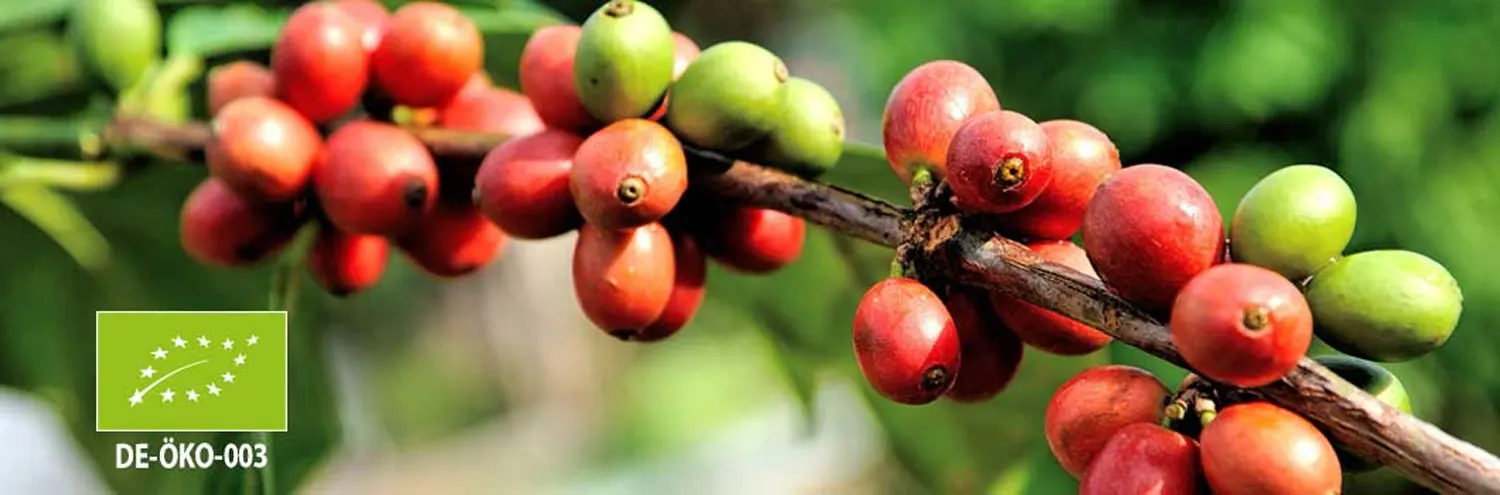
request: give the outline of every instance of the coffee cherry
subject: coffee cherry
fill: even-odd
[[[1166,495],[1196,495],[1204,491],[1200,481],[1199,450],[1196,440],[1152,423],[1133,423],[1122,428],[1107,441],[1080,481],[1079,495],[1145,494]]]
[[[444,128],[467,131],[496,133],[514,138],[533,134],[546,128],[530,101],[522,94],[503,88],[491,87],[483,75],[476,75],[463,90],[439,109],[436,122]]]
[[[1200,272],[1221,261],[1225,239],[1221,216],[1210,195],[1193,179],[1180,171],[1160,165],[1148,164],[1124,168],[1101,184],[1087,208],[1081,232],[1088,258],[1104,282],[1122,298],[1153,312],[1162,312],[1170,309],[1181,287]]]
[[[672,73],[674,81],[681,76],[688,66],[700,56],[701,50],[699,46],[688,36],[680,32],[673,32],[674,58]]]
[[[1347,184],[1333,171],[1317,165],[1293,165],[1279,170],[1263,178],[1241,199],[1234,216],[1230,231],[1233,260],[1269,268],[1293,280],[1301,280],[1334,261],[1348,245],[1354,231],[1356,219],[1355,197]]]
[[[958,129],[950,144],[947,161],[947,176],[954,195],[954,203],[967,211],[1005,213],[1017,210],[1029,204],[1049,186],[1053,175],[1046,135],[1040,126],[1024,115],[1009,111],[993,111],[973,116]]]
[[[853,327],[853,344],[859,366],[870,385],[881,395],[897,403],[916,405],[931,403],[950,389],[961,370],[961,352],[958,332],[952,317],[937,295],[920,282],[910,278],[892,277],[877,283],[864,294],[855,313]]]
[[[991,297],[995,309],[1001,321],[1023,341],[1040,350],[1059,355],[1084,355],[1101,349],[1111,341],[1110,336],[1077,321],[1017,297],[1000,293],[993,293]],[[1062,265],[1093,278],[1097,277],[1083,249],[1070,241],[1042,241],[1029,244],[1028,247],[1046,261]]]
[[[1215,419],[1205,427],[1200,437],[1202,466],[1208,482],[1214,493],[1223,495],[1254,494],[1341,494],[1342,476],[1338,460],[1329,442],[1317,428],[1300,416],[1265,402],[1254,402],[1235,405],[1221,410]]]
[[[781,106],[783,110],[771,133],[751,147],[749,155],[760,163],[808,178],[817,177],[836,165],[843,151],[845,131],[845,119],[837,101],[827,89],[812,81],[794,77],[787,81],[782,91]]]
[[[1023,345],[1016,335],[998,321],[986,294],[975,289],[955,287],[950,289],[944,302],[953,320],[959,336],[962,371],[958,374],[952,387],[944,394],[948,398],[959,403],[977,403],[990,400],[1006,388],[1015,376],[1023,357]]]
[[[390,19],[390,13],[384,5],[375,0],[333,0],[333,4],[337,6],[356,21],[360,26],[360,39],[361,45],[367,53],[373,53],[378,47],[381,42]]]
[[[378,283],[384,272],[389,256],[389,241],[383,236],[357,234],[341,231],[330,225],[324,224],[308,255],[308,270],[316,282],[329,294],[339,297],[346,297],[368,289]]]
[[[525,239],[541,239],[553,237],[577,229],[583,222],[569,187],[574,154],[584,140],[567,131],[551,129],[533,135],[507,141],[487,154],[476,175],[475,201],[483,214],[508,234]]]
[[[432,157],[423,144],[407,131],[393,125],[369,121],[359,121],[342,126],[329,137],[313,176],[314,185],[325,214],[339,228],[350,232],[380,235],[395,235],[402,232],[433,207],[436,201],[438,186],[437,170]]]
[[[366,87],[371,58],[362,44],[363,25],[340,8],[330,3],[314,2],[298,7],[287,20],[272,49],[271,65],[276,85],[276,96],[315,123],[323,123],[345,114],[358,105]]]
[[[675,263],[673,291],[662,314],[650,325],[635,334],[630,340],[645,342],[659,341],[671,336],[689,323],[696,314],[705,296],[706,260],[696,241],[690,236],[682,235],[673,235],[673,254]]]
[[[73,9],[67,24],[67,36],[78,59],[98,78],[120,92],[131,87],[161,58],[162,40],[162,21],[156,6],[150,0],[83,0],[72,3]],[[24,20],[28,11],[16,3],[10,3],[8,11],[19,13]]]
[[[659,320],[665,312],[676,287],[675,263],[671,237],[666,229],[658,223],[649,223],[632,229],[612,230],[586,224],[580,228],[572,264],[572,274],[576,296],[585,315],[600,329],[621,340],[629,340],[639,337],[643,330]]]
[[[469,204],[440,204],[421,218],[412,228],[398,238],[398,245],[418,267],[431,274],[442,277],[455,277],[471,273],[487,265],[503,253],[508,243],[507,236],[496,226],[483,217],[475,207]]]
[[[418,1],[403,5],[392,14],[385,33],[377,49],[371,56],[372,77],[378,86],[398,104],[414,107],[431,107],[440,105],[452,98],[481,67],[483,60],[483,41],[475,25],[454,7],[436,2]]]
[[[551,127],[577,132],[593,129],[599,125],[588,112],[581,102],[573,78],[576,51],[582,32],[581,27],[574,25],[560,25],[541,28],[535,31],[524,47],[520,59],[519,78],[521,90],[532,103],[541,119]]]
[[[274,93],[274,78],[269,68],[258,63],[246,60],[228,62],[212,69],[207,74],[207,98],[209,115],[217,115],[223,107],[232,101],[250,97],[271,97]]]
[[[205,160],[210,171],[238,193],[258,201],[284,201],[292,199],[303,192],[311,175],[318,154],[323,143],[317,129],[299,113],[277,100],[266,97],[249,97],[230,102],[212,121],[213,138],[205,149]]]
[[[248,200],[234,192],[222,180],[210,177],[198,185],[185,200],[180,215],[180,242],[186,254],[200,263],[211,266],[232,267],[253,265],[278,251],[289,241],[302,219],[293,203],[259,203]]]
[[[1088,205],[1100,184],[1121,167],[1118,150],[1105,134],[1092,126],[1073,120],[1052,120],[1039,124],[1047,137],[1053,180],[1038,197],[1025,207],[1012,213],[996,217],[999,226],[1006,231],[1024,238],[1039,239],[1069,239],[1080,229]]]
[[[700,235],[706,252],[727,268],[746,274],[768,274],[794,262],[800,257],[805,239],[806,225],[804,219],[775,210],[751,207],[733,207],[710,215],[711,221],[700,227]]]
[[[1098,453],[1112,436],[1127,425],[1144,422],[1153,423],[1158,421],[1170,395],[1168,389],[1153,375],[1141,369],[1122,365],[1104,365],[1087,369],[1065,382],[1052,397],[1045,414],[1045,435],[1050,449],[1062,467],[1076,478],[1081,478]]]
[[[577,49],[573,75],[575,84],[584,107],[599,121],[607,123],[625,119],[646,117],[656,109],[673,78],[675,44],[670,26],[660,12],[644,2],[633,0],[610,0],[591,14],[585,21]]]
[[[687,143],[707,149],[729,152],[738,151],[769,134],[775,127],[781,111],[781,91],[789,77],[784,61],[764,48],[744,41],[730,41],[714,45],[703,51],[697,60],[691,63],[672,87],[672,98],[666,115],[667,125]]]
[[[891,167],[903,181],[909,182],[916,168],[928,168],[939,174],[946,174],[949,146],[956,132],[971,116],[1000,110],[1000,104],[988,81],[976,70],[964,63],[950,60],[927,62],[907,73],[893,89],[886,102],[882,118],[883,142]]]
[[[1232,263],[1215,266],[1199,274],[1181,289],[1172,310],[1170,322],[1171,338],[1188,364],[1208,378],[1242,387],[1259,387],[1275,381],[1294,368],[1311,344],[1313,321],[1307,303],[1297,286],[1275,272],[1252,265]]]
[[[1306,296],[1316,323],[1317,335],[1336,350],[1354,356],[1382,362],[1406,361],[1426,354],[1442,346],[1452,334],[1462,313],[1463,295],[1456,281],[1443,265],[1419,253],[1399,250],[1375,250],[1347,256],[1318,272],[1307,287]]]
[[[687,173],[686,158],[679,142],[664,126],[644,119],[628,119],[614,123],[588,137],[577,150],[570,179],[570,188],[577,207],[587,221],[606,229],[623,229],[657,221],[667,214],[678,202],[687,188]]]
[[[1349,356],[1334,355],[1313,356],[1314,360],[1345,380],[1381,401],[1404,413],[1411,414],[1412,410],[1408,394],[1403,384],[1393,373],[1376,363]],[[1381,468],[1380,464],[1343,449],[1337,442],[1330,439],[1334,446],[1341,467],[1345,473],[1356,473],[1372,471]]]

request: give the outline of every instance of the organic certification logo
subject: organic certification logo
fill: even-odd
[[[287,313],[282,311],[245,312],[100,312],[96,313],[96,377],[97,431],[286,431],[287,376],[286,371]]]

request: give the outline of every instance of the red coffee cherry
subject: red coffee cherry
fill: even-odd
[[[673,235],[673,249],[675,264],[674,288],[663,313],[650,325],[635,334],[632,340],[643,342],[659,341],[671,336],[688,324],[696,314],[705,296],[706,260],[704,255],[693,238],[686,235]]]
[[[362,45],[363,26],[342,9],[330,3],[314,2],[298,7],[288,19],[272,49],[271,64],[276,86],[276,96],[315,123],[323,123],[345,114],[358,105],[367,83],[370,57]]]
[[[1249,264],[1223,264],[1205,270],[1183,287],[1174,304],[1170,321],[1172,339],[1187,363],[1208,378],[1242,387],[1259,387],[1275,381],[1294,368],[1310,346],[1313,330],[1313,319],[1307,302],[1297,286],[1276,272]]]
[[[1265,402],[1254,402],[1231,406],[1219,412],[1216,418],[1205,427],[1200,436],[1201,448],[1200,458],[1207,481],[1214,493],[1224,495],[1255,494],[1339,494],[1342,489],[1342,473],[1335,451],[1325,436],[1313,425],[1298,415]]]
[[[948,151],[948,180],[954,195],[954,203],[961,208],[975,212],[1005,213],[1014,211],[1028,205],[1050,185],[1053,175],[1046,135],[1040,126],[1024,115],[1009,111],[993,111],[971,117],[954,135]]]
[[[700,48],[695,42],[685,35],[679,32],[673,32],[674,46],[674,59],[673,80],[675,81],[692,62],[697,59],[701,52]],[[668,94],[664,95],[661,103],[648,119],[659,122],[665,115],[669,104],[670,94],[670,89]]]
[[[414,107],[431,107],[443,104],[454,96],[481,67],[483,60],[483,40],[475,25],[454,7],[436,2],[418,1],[403,5],[392,14],[380,44],[371,57],[374,81],[398,104]]]
[[[314,170],[314,185],[325,214],[339,228],[350,232],[380,235],[397,235],[405,230],[432,208],[436,201],[438,188],[437,170],[432,157],[424,145],[406,130],[393,125],[369,121],[359,121],[342,126],[329,137],[318,166]]]
[[[205,160],[211,172],[240,194],[258,201],[284,201],[293,199],[303,192],[309,180],[318,154],[323,143],[317,129],[299,113],[279,101],[266,97],[249,97],[230,102],[212,121],[213,138],[205,149]]]
[[[1076,478],[1081,478],[1108,440],[1127,425],[1144,422],[1153,423],[1159,420],[1170,394],[1167,388],[1152,374],[1141,369],[1122,365],[1104,365],[1087,369],[1065,382],[1052,397],[1045,414],[1045,434],[1049,447],[1061,466]]]
[[[390,18],[390,13],[384,5],[375,0],[333,0],[333,4],[337,6],[356,21],[360,27],[360,38],[361,46],[369,53],[373,53],[379,46]]]
[[[623,229],[657,221],[673,209],[687,189],[687,168],[685,155],[677,138],[660,124],[645,119],[626,119],[614,123],[588,137],[576,152],[570,180],[570,187],[578,209],[587,221],[606,229]]]
[[[1080,229],[1088,204],[1103,181],[1122,167],[1117,148],[1104,133],[1090,125],[1072,120],[1052,120],[1039,124],[1047,137],[1053,180],[1038,197],[1023,209],[995,218],[1002,229],[1018,236],[1033,239],[1069,239]]]
[[[1122,428],[1108,440],[1082,478],[1079,490],[1080,495],[1146,494],[1165,495],[1196,495],[1204,491],[1200,480],[1199,451],[1197,442],[1187,436],[1151,423],[1135,423]]]
[[[909,182],[917,167],[926,167],[939,174],[946,174],[949,145],[958,129],[971,116],[999,110],[1000,104],[988,81],[976,70],[962,62],[939,60],[921,65],[904,76],[889,95],[882,117],[883,141],[891,167],[903,181]]]
[[[1179,290],[1192,278],[1222,260],[1225,232],[1219,211],[1208,192],[1185,173],[1162,165],[1149,164],[1123,168],[1101,184],[1087,208],[1081,231],[1088,258],[1104,282],[1122,298],[1157,313],[1169,310]]]
[[[270,97],[274,94],[275,87],[274,78],[269,68],[258,63],[246,60],[238,60],[221,65],[209,70],[207,77],[207,95],[209,115],[217,115],[223,107],[232,101],[253,96]]]
[[[198,185],[189,195],[183,205],[180,215],[180,242],[186,254],[200,263],[211,266],[232,267],[252,265],[277,252],[291,237],[302,220],[292,203],[263,204],[250,201],[235,193],[221,180],[210,177]]]
[[[727,268],[746,274],[767,274],[778,270],[794,262],[800,257],[805,239],[806,225],[804,219],[775,210],[750,207],[733,207],[709,216],[709,221],[700,226],[700,235],[706,252]]]
[[[580,227],[572,264],[572,271],[575,293],[584,314],[600,329],[621,340],[637,339],[644,329],[658,321],[665,312],[676,287],[675,262],[671,237],[666,228],[657,223],[649,223],[638,227],[624,230],[610,230],[587,224]]]
[[[549,126],[570,131],[581,132],[600,126],[583,106],[577,92],[573,75],[576,49],[582,33],[581,27],[576,25],[560,25],[541,28],[534,32],[523,49],[520,61],[519,76],[521,90],[531,100],[538,114]]]
[[[856,311],[853,326],[853,342],[858,363],[869,384],[881,395],[898,403],[916,405],[931,403],[950,389],[961,370],[961,356],[959,337],[953,318],[936,294],[915,279],[896,277],[878,282],[865,293]]]
[[[487,265],[503,253],[508,243],[508,238],[500,229],[481,215],[475,207],[469,204],[439,204],[398,239],[398,245],[418,267],[431,274],[442,277],[455,277],[471,273]]]
[[[342,231],[324,223],[308,255],[308,271],[319,285],[329,294],[340,297],[350,296],[374,286],[381,279],[389,258],[389,241],[383,236],[356,234]]]
[[[1019,338],[1001,323],[994,313],[994,309],[985,293],[974,289],[955,286],[950,289],[944,302],[954,322],[959,338],[962,370],[957,376],[952,388],[945,393],[946,398],[963,403],[977,403],[990,400],[1006,388],[1015,376],[1023,357],[1023,346]]]
[[[578,228],[584,221],[575,204],[569,185],[574,153],[584,140],[569,132],[555,129],[548,129],[537,134],[508,141],[487,154],[476,175],[475,201],[483,214],[508,234],[525,239],[541,239],[554,237]]]
[[[1038,349],[1058,355],[1084,355],[1101,349],[1111,341],[1110,336],[1072,319],[1014,296],[994,292],[991,297],[999,317],[1021,340]],[[1065,266],[1093,278],[1097,277],[1083,249],[1070,241],[1042,241],[1029,244],[1029,248],[1045,260]]]
[[[540,132],[546,127],[529,100],[522,94],[503,88],[491,87],[483,76],[475,76],[466,88],[439,109],[437,121],[442,127],[458,130],[495,133],[511,137],[520,137]]]

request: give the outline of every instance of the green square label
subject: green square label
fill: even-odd
[[[96,431],[173,432],[204,431],[251,431],[282,432],[287,430],[287,313],[283,311],[236,312],[101,312],[96,313]]]

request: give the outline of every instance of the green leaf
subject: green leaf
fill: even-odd
[[[518,73],[521,53],[533,32],[541,27],[569,23],[569,19],[547,7],[527,2],[505,2],[505,7],[497,8],[460,7],[462,11],[476,24],[484,39],[484,67],[495,85],[514,89],[519,87],[519,77]]]
[[[48,188],[32,184],[21,184],[0,190],[0,201],[30,221],[46,233],[74,259],[79,265],[92,272],[100,272],[107,266],[110,256],[110,246],[106,239],[69,199]]]
[[[274,43],[289,13],[285,11],[267,9],[247,2],[221,6],[190,6],[179,11],[169,20],[166,30],[167,48],[169,55],[190,54],[206,58],[224,54],[266,49]]]
[[[59,22],[68,14],[75,0],[31,0],[19,2],[8,2],[5,8],[0,10],[0,32]]]
[[[9,154],[0,150],[0,189],[21,185],[35,185],[80,191],[98,191],[111,188],[119,182],[121,174],[121,166],[112,162],[84,162],[35,158]]]

